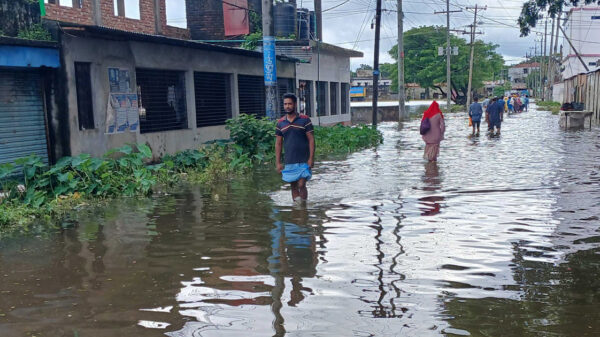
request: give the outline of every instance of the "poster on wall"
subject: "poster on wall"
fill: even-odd
[[[110,93],[127,93],[131,91],[130,78],[129,69],[113,68],[108,68],[109,82]]]
[[[127,131],[136,132],[139,126],[139,112],[138,95],[130,93],[110,93],[109,97],[106,122],[106,133],[109,134],[122,133]]]

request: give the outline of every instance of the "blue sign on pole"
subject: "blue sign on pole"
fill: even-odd
[[[275,38],[272,36],[264,36],[263,39],[264,75],[264,81],[266,86],[275,86],[277,81],[276,68]]]

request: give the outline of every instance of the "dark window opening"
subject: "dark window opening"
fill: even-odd
[[[298,97],[299,103],[299,109],[300,113],[310,116],[312,115],[312,104],[313,100],[312,91],[312,81],[302,80],[299,83]]]
[[[350,84],[348,83],[341,83],[341,96],[340,94],[341,100],[341,105],[340,103],[341,109],[341,114],[347,114],[349,113],[348,106],[349,96]]]
[[[528,69],[526,68],[524,68],[523,71],[524,74],[528,74]]]
[[[254,115],[258,117],[263,117],[266,115],[265,100],[265,93],[264,78],[260,76],[238,75],[239,112],[242,113]]]
[[[144,133],[183,129],[187,128],[187,114],[185,84],[185,73],[181,71],[146,69],[136,69],[136,78],[141,105],[145,111],[145,115],[140,116],[140,132]]]
[[[95,129],[94,121],[92,99],[91,76],[91,63],[75,62],[75,78],[78,112],[79,128],[80,130]]]
[[[231,118],[231,98],[230,75],[221,73],[195,72],[194,75],[195,99],[196,105],[196,126],[201,127],[223,125],[227,119]]]
[[[326,99],[326,92],[327,82],[320,81],[318,82],[317,83],[317,91],[316,95],[317,99],[317,116],[326,116],[327,114]]]
[[[279,106],[280,116],[284,116],[285,112],[283,105],[283,95],[287,93],[291,93],[295,94],[295,89],[294,80],[289,78],[277,78]]]
[[[600,16],[591,16],[591,19],[594,20],[600,20]]]
[[[337,93],[338,83],[334,82],[330,82],[330,114],[333,115],[337,115]]]

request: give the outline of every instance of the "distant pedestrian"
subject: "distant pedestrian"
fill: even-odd
[[[526,95],[525,96],[523,101],[524,111],[528,111],[529,97],[530,96]]]
[[[480,131],[480,126],[481,120],[483,113],[483,109],[482,105],[478,102],[478,98],[476,97],[475,96],[474,101],[470,106],[469,109],[469,116],[471,117],[473,130],[472,133],[474,135],[479,135]],[[476,131],[477,128],[477,133]]]
[[[276,141],[275,145],[277,170],[282,174],[282,179],[291,184],[291,189],[292,199],[296,202],[307,201],[308,193],[306,186],[306,182],[313,176],[311,170],[314,164],[315,145],[313,131],[313,126],[309,117],[305,115],[299,115],[296,111],[297,97],[293,94],[288,93],[283,96],[283,104],[286,115],[278,120],[276,128]],[[281,164],[282,147],[284,151],[284,160],[285,166]]]
[[[487,108],[490,103],[491,99],[490,97],[487,97],[482,103],[483,110],[484,112],[487,111]]]
[[[441,141],[444,139],[445,127],[444,118],[437,102],[433,101],[429,108],[424,113],[422,119],[422,125],[427,124],[429,125],[429,129],[424,133],[422,133],[422,139],[426,144],[424,152],[424,158],[430,161],[436,161],[439,154],[440,146]]]
[[[488,130],[492,135],[494,132],[494,127],[496,130],[496,135],[500,135],[501,125],[503,119],[505,104],[503,97],[498,97],[497,102],[496,102],[488,108],[489,112],[489,117]]]

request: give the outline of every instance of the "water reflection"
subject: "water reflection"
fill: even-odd
[[[423,181],[425,185],[422,190],[434,193],[440,191],[441,184],[441,180],[439,172],[439,168],[437,162],[425,162]],[[440,213],[442,201],[443,202],[445,197],[438,195],[428,195],[418,199],[421,204],[422,216],[432,216]]]

